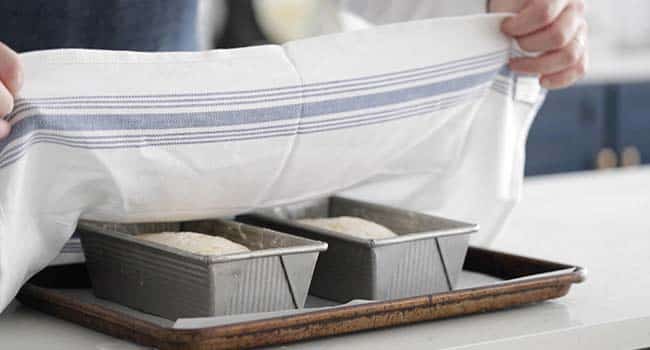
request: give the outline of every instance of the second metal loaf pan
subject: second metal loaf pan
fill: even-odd
[[[338,197],[330,197],[238,216],[236,220],[312,239],[327,242],[329,247],[318,259],[310,291],[313,295],[342,302],[354,299],[369,299],[373,300],[401,298],[452,290],[459,276],[468,246],[469,235],[479,229],[476,225],[391,207]],[[340,217],[349,216],[365,219],[387,227],[396,233],[397,237],[371,240],[313,227],[294,221],[303,218]]]

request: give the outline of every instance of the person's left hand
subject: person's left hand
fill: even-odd
[[[584,76],[588,62],[588,55],[586,47],[587,31],[587,25],[584,15],[584,0],[490,0],[489,7],[489,12],[513,12],[517,14],[505,20],[502,24],[502,30],[505,34],[515,38],[520,47],[525,51],[541,53],[538,57],[515,58],[511,60],[510,67],[513,71],[540,75],[540,82],[542,86],[551,89],[563,88],[572,84]]]

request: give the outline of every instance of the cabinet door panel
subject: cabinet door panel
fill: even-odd
[[[534,175],[583,170],[592,169],[597,153],[603,145],[605,133],[605,88],[601,86],[581,85],[567,89],[549,92],[545,102],[541,108],[531,128],[528,139],[527,146],[526,175]]]
[[[619,90],[618,105],[617,140],[617,145],[620,151],[625,147],[632,146],[638,149],[643,163],[650,163],[650,83],[641,83],[637,84],[628,84],[620,86]]]

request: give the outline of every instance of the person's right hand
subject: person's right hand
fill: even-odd
[[[0,41],[0,118],[3,117],[12,111],[14,104],[14,97],[19,90],[22,84],[22,66],[18,54]],[[10,125],[7,121],[0,119],[0,139],[4,139],[10,133]]]

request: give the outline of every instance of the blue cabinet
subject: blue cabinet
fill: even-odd
[[[650,163],[650,83],[639,83],[622,85],[618,87],[617,96],[616,112],[617,116],[616,123],[612,129],[616,133],[615,144],[616,148],[620,151],[626,148],[631,147],[639,151],[642,163]]]
[[[527,142],[526,169],[526,175],[534,175],[593,169],[598,152],[608,142],[606,112],[607,88],[603,86],[580,85],[568,89],[549,92],[545,102],[541,108],[531,128]]]

